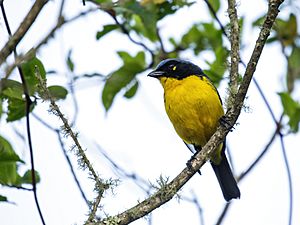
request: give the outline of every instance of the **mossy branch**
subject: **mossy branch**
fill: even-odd
[[[184,168],[180,174],[171,181],[151,196],[133,207],[117,215],[109,217],[91,224],[128,224],[148,214],[165,203],[172,199],[177,192],[204,164],[223,140],[229,131],[227,127],[220,125],[215,133],[201,151],[196,154],[190,162],[189,167]],[[264,46],[269,35],[274,22],[279,12],[278,8],[283,2],[283,0],[270,0],[267,15],[262,27],[254,49],[250,60],[248,64],[242,81],[237,93],[232,107],[227,112],[225,116],[227,122],[232,125],[236,122],[241,111],[246,94],[251,81]]]
[[[229,97],[226,103],[227,103],[227,108],[230,108],[234,101],[234,99],[237,93],[239,82],[239,75],[238,68],[240,60],[239,51],[240,46],[239,45],[239,37],[240,33],[239,24],[236,7],[236,1],[234,0],[228,0],[228,12],[230,20],[230,41],[231,45],[230,58],[231,59],[230,66],[230,71],[229,92]]]
[[[106,182],[101,179],[96,172],[93,167],[80,143],[78,139],[78,133],[74,132],[67,119],[65,115],[61,111],[59,107],[54,100],[51,95],[47,87],[46,80],[41,77],[37,67],[36,69],[36,77],[38,78],[39,82],[38,86],[39,92],[40,97],[44,100],[50,101],[50,112],[59,117],[63,124],[61,128],[63,132],[65,137],[70,136],[74,143],[75,144],[71,147],[71,151],[74,152],[78,159],[79,166],[83,169],[88,169],[89,173],[91,177],[95,182],[95,191],[97,192],[97,196],[93,202],[92,202],[90,211],[89,216],[86,223],[93,221],[96,216],[96,213],[104,192],[106,190],[107,190],[112,183],[111,181]]]

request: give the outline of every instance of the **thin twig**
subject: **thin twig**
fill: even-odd
[[[216,225],[220,225],[223,221],[223,220],[225,217],[230,207],[231,203],[232,202],[227,202],[224,207],[222,211],[222,212],[218,218],[217,223],[216,221]]]
[[[69,166],[71,173],[76,184],[81,194],[81,195],[88,206],[89,206],[89,202],[82,188],[74,170],[74,168],[72,164],[70,159],[69,158],[63,142],[62,139],[62,137],[59,131],[59,129],[54,128],[49,124],[46,122],[41,118],[34,113],[32,113],[33,117],[51,131],[56,133],[62,150],[66,160]]]
[[[163,54],[166,54],[166,52],[163,41],[160,34],[159,29],[160,28],[156,27],[156,35],[160,44],[160,48]]]
[[[75,123],[76,123],[78,115],[79,108],[78,103],[75,92],[74,83],[75,83],[74,74],[70,75],[69,74],[70,79],[69,84],[68,84],[70,92],[74,107],[74,115],[70,123],[72,127]]]
[[[277,126],[279,124],[276,118],[272,108],[271,107],[268,100],[267,100],[266,96],[263,91],[260,85],[255,77],[253,79],[254,84],[256,87],[266,106],[272,118],[272,119],[276,125]],[[242,65],[246,68],[246,64],[241,60]]]
[[[283,136],[280,132],[279,136],[280,138],[281,148],[283,156],[284,162],[286,169],[288,181],[289,195],[289,212],[288,225],[292,225],[293,206],[293,196],[292,179],[291,172],[287,156],[284,142],[283,137]]]
[[[111,13],[111,11],[107,10],[104,11],[106,12],[112,17],[115,22],[120,28],[122,32],[126,35],[131,42],[142,47],[145,50],[150,53],[151,57],[151,62],[148,66],[147,69],[151,68],[153,66],[155,57],[154,52],[147,46],[144,43],[137,41],[131,37],[130,33],[124,25],[125,24],[120,23],[114,13]]]
[[[107,75],[102,74],[98,73],[94,72],[96,73],[89,74],[75,75],[73,78],[74,82],[80,79],[86,78],[90,79],[91,78],[101,78],[101,81],[103,81],[107,79]]]
[[[62,128],[66,136],[70,136],[75,144],[72,148],[75,152],[78,158],[78,164],[84,169],[88,169],[92,179],[95,181],[95,189],[97,192],[97,196],[91,206],[91,212],[90,210],[88,221],[94,220],[100,201],[105,190],[109,188],[109,184],[102,181],[94,169],[91,163],[85,153],[77,137],[79,135],[74,132],[65,116],[61,111],[59,107],[53,99],[47,87],[46,80],[42,79],[37,68],[36,69],[36,77],[38,78],[39,82],[40,93],[41,97],[45,100],[50,100],[50,111],[55,115],[59,117],[63,123],[63,127]]]
[[[41,118],[36,114],[33,112],[32,111],[32,116],[44,126],[52,131],[54,131],[57,129],[53,127],[48,123]]]
[[[55,130],[55,131],[57,135],[58,140],[66,160],[74,180],[80,192],[82,197],[89,208],[89,202],[83,190],[77,177],[72,164],[70,159],[67,153],[65,146],[63,142],[62,137],[59,130]]]
[[[4,186],[11,188],[15,188],[21,190],[29,191],[33,191],[33,188],[26,188],[26,187],[11,185],[7,184]]]
[[[36,181],[36,177],[34,160],[34,156],[32,142],[31,136],[30,121],[30,117],[29,115],[32,102],[30,98],[29,92],[26,80],[24,75],[23,72],[19,66],[18,65],[18,70],[22,83],[23,91],[25,98],[25,106],[26,124],[26,128],[28,143],[29,150],[30,152],[31,174],[32,184],[33,188],[33,193],[36,206],[42,223],[44,225],[46,224],[39,203],[37,195]],[[1,8],[2,14],[4,18],[7,31],[10,37],[10,41],[13,38],[5,11],[4,5],[2,4],[1,3]],[[8,45],[8,51],[12,51],[9,54],[13,51],[16,58],[17,53],[16,46],[17,45],[11,44],[12,45]],[[39,11],[35,10],[32,10],[37,13],[32,15],[29,13],[25,19],[27,18],[29,21],[30,17],[38,16]],[[25,21],[20,25],[25,24],[29,24]],[[0,57],[0,66],[1,64],[1,56]],[[19,31],[17,30],[16,34]],[[33,18],[32,23],[34,20]],[[43,6],[42,4],[41,7]],[[5,55],[5,50],[4,53]]]
[[[16,67],[25,61],[31,59],[34,54],[53,37],[57,30],[63,26],[64,25],[72,22],[88,14],[97,10],[99,9],[97,8],[93,8],[86,11],[82,12],[75,16],[69,19],[66,19],[62,16],[59,17],[56,24],[50,31],[35,47],[28,51],[25,55],[16,57],[14,63],[8,66],[7,65],[5,78],[8,78],[11,73],[14,69]]]
[[[266,153],[267,153],[274,141],[276,136],[278,133],[278,129],[277,127],[274,133],[262,151],[256,159],[252,162],[248,168],[237,177],[237,181],[238,183],[244,179],[255,167],[261,160]],[[220,225],[223,221],[223,220],[229,209],[231,202],[227,202],[229,203],[226,203],[222,211],[217,220],[216,225]]]
[[[96,146],[99,151],[102,155],[112,166],[115,169],[119,176],[125,177],[130,179],[134,180],[136,185],[140,188],[146,193],[149,194],[151,188],[152,188],[150,184],[136,173],[132,173],[128,172],[114,161],[104,150],[99,144],[95,143]],[[147,188],[143,187],[146,186],[147,186]]]
[[[61,0],[61,4],[60,5],[58,13],[59,11],[58,15],[58,19],[59,18],[63,16],[63,11],[65,4],[65,0]]]
[[[268,151],[273,143],[277,135],[278,134],[279,134],[280,127],[277,127],[274,132],[268,143],[266,145],[262,151],[251,164],[251,165],[237,177],[237,181],[239,182],[244,179],[243,178],[249,174],[258,163]]]
[[[192,199],[185,197],[181,197],[179,198],[189,202],[193,203],[197,209],[199,215],[200,225],[205,225],[204,220],[203,210],[200,204],[200,202],[197,197],[197,196],[194,191],[191,191],[192,197]]]
[[[281,116],[277,127],[276,128],[272,136],[269,141],[261,152],[256,158],[248,167],[248,168],[237,177],[237,182],[239,182],[243,180],[255,167],[261,160],[266,153],[268,152],[276,137],[279,133],[280,133],[282,116]],[[225,217],[226,213],[228,212],[229,206],[231,203],[232,202],[227,202],[229,203],[226,203],[216,223],[216,225],[220,225]]]
[[[231,150],[227,143],[226,144],[226,150],[228,158],[231,168],[231,169],[233,173],[234,174],[235,174],[235,170],[236,172],[234,162],[232,155]]]
[[[36,0],[32,7],[14,34],[12,35],[11,36],[9,40],[1,50],[0,53],[0,66],[4,61],[5,63],[6,58],[13,52],[18,44],[25,35],[41,11],[44,6],[48,1],[46,0]],[[3,4],[0,5],[3,6]]]
[[[208,7],[210,12],[211,12],[219,25],[221,30],[222,30],[222,33],[228,38],[229,38],[228,36],[225,28],[219,19],[215,10],[209,1],[210,0],[204,0],[204,1]]]

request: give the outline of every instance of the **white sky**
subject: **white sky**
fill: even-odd
[[[190,154],[176,134],[164,111],[162,89],[156,80],[147,78],[145,74],[139,75],[140,86],[136,96],[129,101],[118,95],[110,111],[106,114],[100,101],[103,83],[97,80],[80,82],[75,87],[79,104],[79,112],[76,130],[80,132],[80,139],[96,169],[103,178],[119,178],[110,168],[108,163],[95,147],[95,141],[121,166],[129,172],[134,172],[153,183],[161,174],[173,178],[184,168],[186,161],[190,158]],[[77,74],[92,72],[108,73],[121,64],[115,50],[123,50],[134,53],[140,49],[129,42],[124,35],[115,34],[107,35],[102,41],[95,41],[96,31],[101,30],[103,25],[114,22],[104,13],[94,13],[64,28],[38,54],[47,70],[56,69],[60,72],[59,77],[49,78],[49,84],[66,84],[64,56],[69,49],[73,47],[73,57]],[[86,218],[87,208],[74,183],[55,135],[32,118],[32,136],[34,147],[36,168],[40,173],[42,181],[38,186],[38,196],[47,225],[56,224],[79,224]],[[234,202],[223,225],[254,224],[288,224],[288,189],[286,173],[278,138],[265,157],[252,173],[239,184],[241,191],[241,199]],[[228,145],[233,153],[234,163],[237,174],[245,170],[261,151],[273,133],[274,125],[255,87],[251,84],[246,103],[250,108],[250,113],[243,112],[235,129],[228,137]],[[276,92],[282,91],[286,66],[278,46],[271,45],[265,48],[255,74],[278,118],[281,112],[280,100]],[[181,192],[181,196],[190,197],[192,191],[196,194],[203,209],[205,224],[214,224],[224,205],[223,197],[210,166],[206,164],[202,169],[202,176],[196,175],[185,185]],[[41,224],[35,206],[32,193],[23,191],[0,188],[0,194],[5,195],[17,205],[0,204],[0,212],[1,224],[10,225],[25,224],[36,225]],[[152,221],[154,225],[167,224],[199,224],[199,216],[196,208],[190,203],[174,199],[152,213]],[[193,21],[206,21],[210,18],[204,3],[200,1],[194,6],[180,10],[175,16],[168,17],[159,24],[164,39],[175,35],[178,39],[182,33],[188,29]],[[105,213],[112,215],[125,210],[144,198],[144,193],[131,181],[123,180],[113,193],[107,192],[102,203]],[[245,15],[246,26],[244,35],[242,57],[246,62],[249,58],[259,30],[250,30],[251,21],[264,13],[266,9],[266,1],[239,1],[238,7],[239,15]],[[40,17],[20,45],[19,52],[29,49],[43,37],[55,22],[59,1],[51,1],[45,7]],[[300,170],[299,134],[286,137],[285,142],[293,178],[294,202],[293,224],[298,224],[300,220],[300,201],[300,183],[296,173]],[[22,1],[11,0],[4,3],[13,32],[24,17],[30,7],[31,1]],[[26,146],[19,140],[11,136],[13,132],[2,118],[0,130],[1,134],[15,143],[14,148],[29,162],[29,154]],[[34,111],[54,126],[60,125],[59,120],[47,112],[48,106],[45,102]],[[77,174],[90,199],[93,197],[91,181],[87,178],[87,173],[78,170]],[[67,1],[66,10],[70,16],[83,9],[80,1]],[[60,103],[62,111],[72,119],[72,99]],[[0,24],[1,34],[0,45],[4,43],[5,26],[1,17]],[[222,21],[228,21],[226,9],[222,8],[220,15]],[[219,89],[222,97],[225,98],[225,81]],[[192,61],[204,67],[204,57]],[[148,224],[147,219],[140,219],[132,224]],[[23,121],[15,125],[25,132],[25,125]],[[29,168],[29,163],[21,167],[22,172]],[[282,15],[288,15],[288,11],[282,10]],[[76,169],[76,157],[72,157]]]

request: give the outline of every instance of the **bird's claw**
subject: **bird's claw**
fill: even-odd
[[[219,121],[221,122],[219,123],[231,132],[234,131],[232,130],[236,128],[232,127],[234,126],[229,123],[231,122],[229,122],[227,117],[226,116],[222,116]]]

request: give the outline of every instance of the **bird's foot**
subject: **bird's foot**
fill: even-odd
[[[231,132],[235,129],[233,125],[230,124],[227,118],[228,117],[222,116],[219,121],[222,126],[223,126]]]
[[[188,169],[191,170],[193,170],[192,163],[192,162],[195,158],[196,153],[194,154],[193,154],[189,160],[188,160],[186,164]],[[198,171],[198,172],[201,176],[201,171],[199,170]]]

